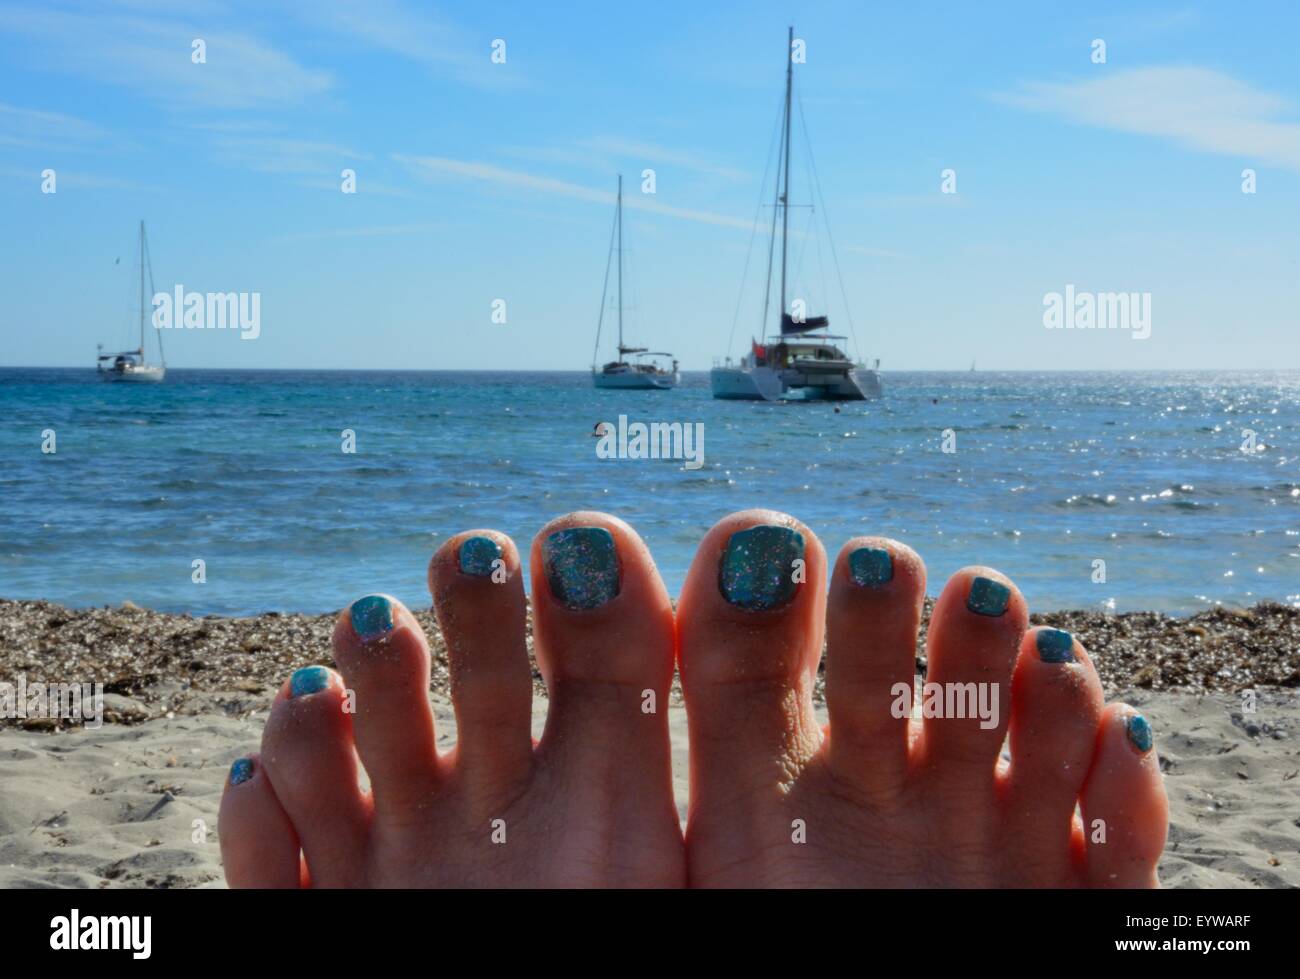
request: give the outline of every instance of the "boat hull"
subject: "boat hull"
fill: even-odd
[[[165,367],[148,366],[127,371],[110,370],[101,372],[103,379],[110,382],[155,383],[161,383],[165,377]]]
[[[680,381],[680,374],[676,372],[672,373],[654,374],[635,372],[603,373],[595,371],[593,378],[595,387],[605,389],[638,390],[667,390],[676,387]]]
[[[875,400],[882,397],[882,385],[877,371],[861,368],[838,372],[814,372],[792,369],[719,367],[712,370],[709,376],[714,399],[775,401],[782,400]]]

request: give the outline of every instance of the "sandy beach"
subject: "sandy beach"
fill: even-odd
[[[328,640],[334,616],[270,615],[239,619],[168,615],[127,606],[73,611],[51,603],[0,601],[0,681],[105,683],[105,724],[96,730],[34,718],[0,719],[0,887],[223,887],[215,815],[229,763],[255,747],[276,685],[296,667],[329,660]],[[1171,805],[1171,837],[1159,870],[1164,884],[1177,887],[1300,887],[1300,610],[1263,605],[1240,611],[1217,610],[1184,620],[1146,612],[1118,616],[1078,611],[1035,617],[1035,621],[1069,628],[1087,645],[1099,667],[1108,698],[1122,698],[1141,708],[1154,725]],[[435,650],[431,692],[443,745],[455,742],[443,643],[429,613],[419,613]],[[684,818],[687,800],[685,712],[677,701],[670,708],[678,809]],[[543,687],[535,672],[534,729],[539,734],[547,712]],[[1255,712],[1243,710],[1243,690],[1255,690]]]

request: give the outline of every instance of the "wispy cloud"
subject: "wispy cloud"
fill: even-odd
[[[397,155],[393,158],[421,176],[436,179],[459,178],[546,195],[564,197],[612,206],[617,196],[613,192],[479,162],[457,160],[438,157],[416,157]],[[750,231],[753,226],[750,221],[710,212],[664,205],[646,195],[633,194],[624,196],[624,205],[629,208],[700,223]]]
[[[341,145],[320,141],[292,138],[280,135],[216,136],[212,142],[217,156],[222,162],[260,172],[307,175],[337,174],[347,163],[369,159],[367,155]]]
[[[158,103],[183,107],[201,106],[235,108],[290,106],[328,91],[334,82],[328,73],[304,67],[287,54],[242,31],[203,28],[166,6],[150,10],[147,17],[131,9],[94,8],[84,9],[6,6],[0,6],[0,31],[29,38],[38,64],[88,76],[111,85],[128,87]],[[191,41],[201,37],[207,45],[207,63],[191,62]]]
[[[1062,83],[1026,82],[1019,91],[995,96],[999,101],[1030,110],[1055,113],[1077,123],[1118,131],[1168,138],[1192,150],[1236,156],[1300,172],[1300,123],[1286,119],[1295,109],[1279,95],[1258,88],[1218,71],[1197,67],[1154,67],[1123,70],[1092,80]]]
[[[394,0],[368,0],[363,4],[352,0],[314,0],[310,3],[291,5],[292,14],[309,27],[344,38],[352,45],[365,45],[422,65],[438,73],[452,76],[461,81],[491,87],[518,83],[522,79],[507,55],[505,64],[493,64],[490,58],[491,49],[485,40],[471,36],[453,25],[432,15],[428,10]]]
[[[69,170],[63,167],[56,167],[56,173],[59,190],[76,189],[108,189],[157,191],[156,186],[127,179]],[[40,169],[5,166],[0,168],[0,176],[17,181],[29,183],[33,191],[40,187],[43,179]]]
[[[728,180],[749,180],[749,174],[744,171],[722,165],[694,153],[682,152],[647,143],[632,141],[609,136],[592,138],[580,141],[578,145],[588,150],[643,161],[650,164],[674,166],[698,173],[721,177]]]
[[[102,150],[112,135],[98,126],[75,117],[59,113],[26,108],[0,102],[0,144],[24,148],[65,150],[70,149],[89,149]]]
[[[752,177],[746,172],[717,162],[697,153],[675,150],[648,143],[628,140],[610,136],[602,136],[567,141],[563,144],[544,146],[524,146],[512,145],[496,147],[497,152],[531,163],[571,166],[594,172],[609,173],[625,168],[638,176],[644,167],[675,168],[691,173],[731,181],[749,181]]]

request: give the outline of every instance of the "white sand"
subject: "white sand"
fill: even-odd
[[[215,815],[229,763],[258,746],[264,711],[239,720],[214,709],[209,714],[161,719],[134,726],[106,724],[100,729],[50,734],[0,728],[0,887],[172,887],[223,886]],[[1172,811],[1171,837],[1160,870],[1166,887],[1300,887],[1300,712],[1296,697],[1269,695],[1247,719],[1268,729],[1252,738],[1230,715],[1241,710],[1236,699],[1141,693],[1128,698],[1149,716],[1158,735]],[[686,808],[686,731],[684,710],[672,707],[673,757],[679,813]],[[455,740],[455,725],[448,702],[435,700],[441,742]],[[534,729],[540,734],[547,702],[536,702]],[[169,790],[174,798],[149,815]]]

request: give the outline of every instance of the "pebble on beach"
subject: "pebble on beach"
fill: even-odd
[[[226,711],[235,715],[266,705],[287,676],[301,666],[331,662],[330,639],[337,616],[271,613],[241,618],[160,613],[132,605],[73,610],[50,602],[0,600],[0,680],[12,682],[21,674],[28,682],[103,683],[106,721],[133,724],[170,713],[194,713],[211,708],[213,696],[227,695]],[[1135,688],[1204,694],[1270,687],[1300,687],[1300,609],[1263,603],[1247,610],[1217,608],[1185,619],[1152,612],[1109,614],[1093,611],[1068,611],[1032,616],[1032,623],[1069,630],[1087,647],[1108,694]],[[446,647],[431,610],[415,610],[433,650],[432,692],[449,694]],[[32,730],[52,730],[59,725],[45,718],[0,718],[0,724],[20,725]],[[917,652],[919,670],[925,667],[924,636],[933,600],[927,600]],[[534,660],[533,677],[537,693],[546,694]],[[822,684],[819,676],[815,697],[821,701]]]

